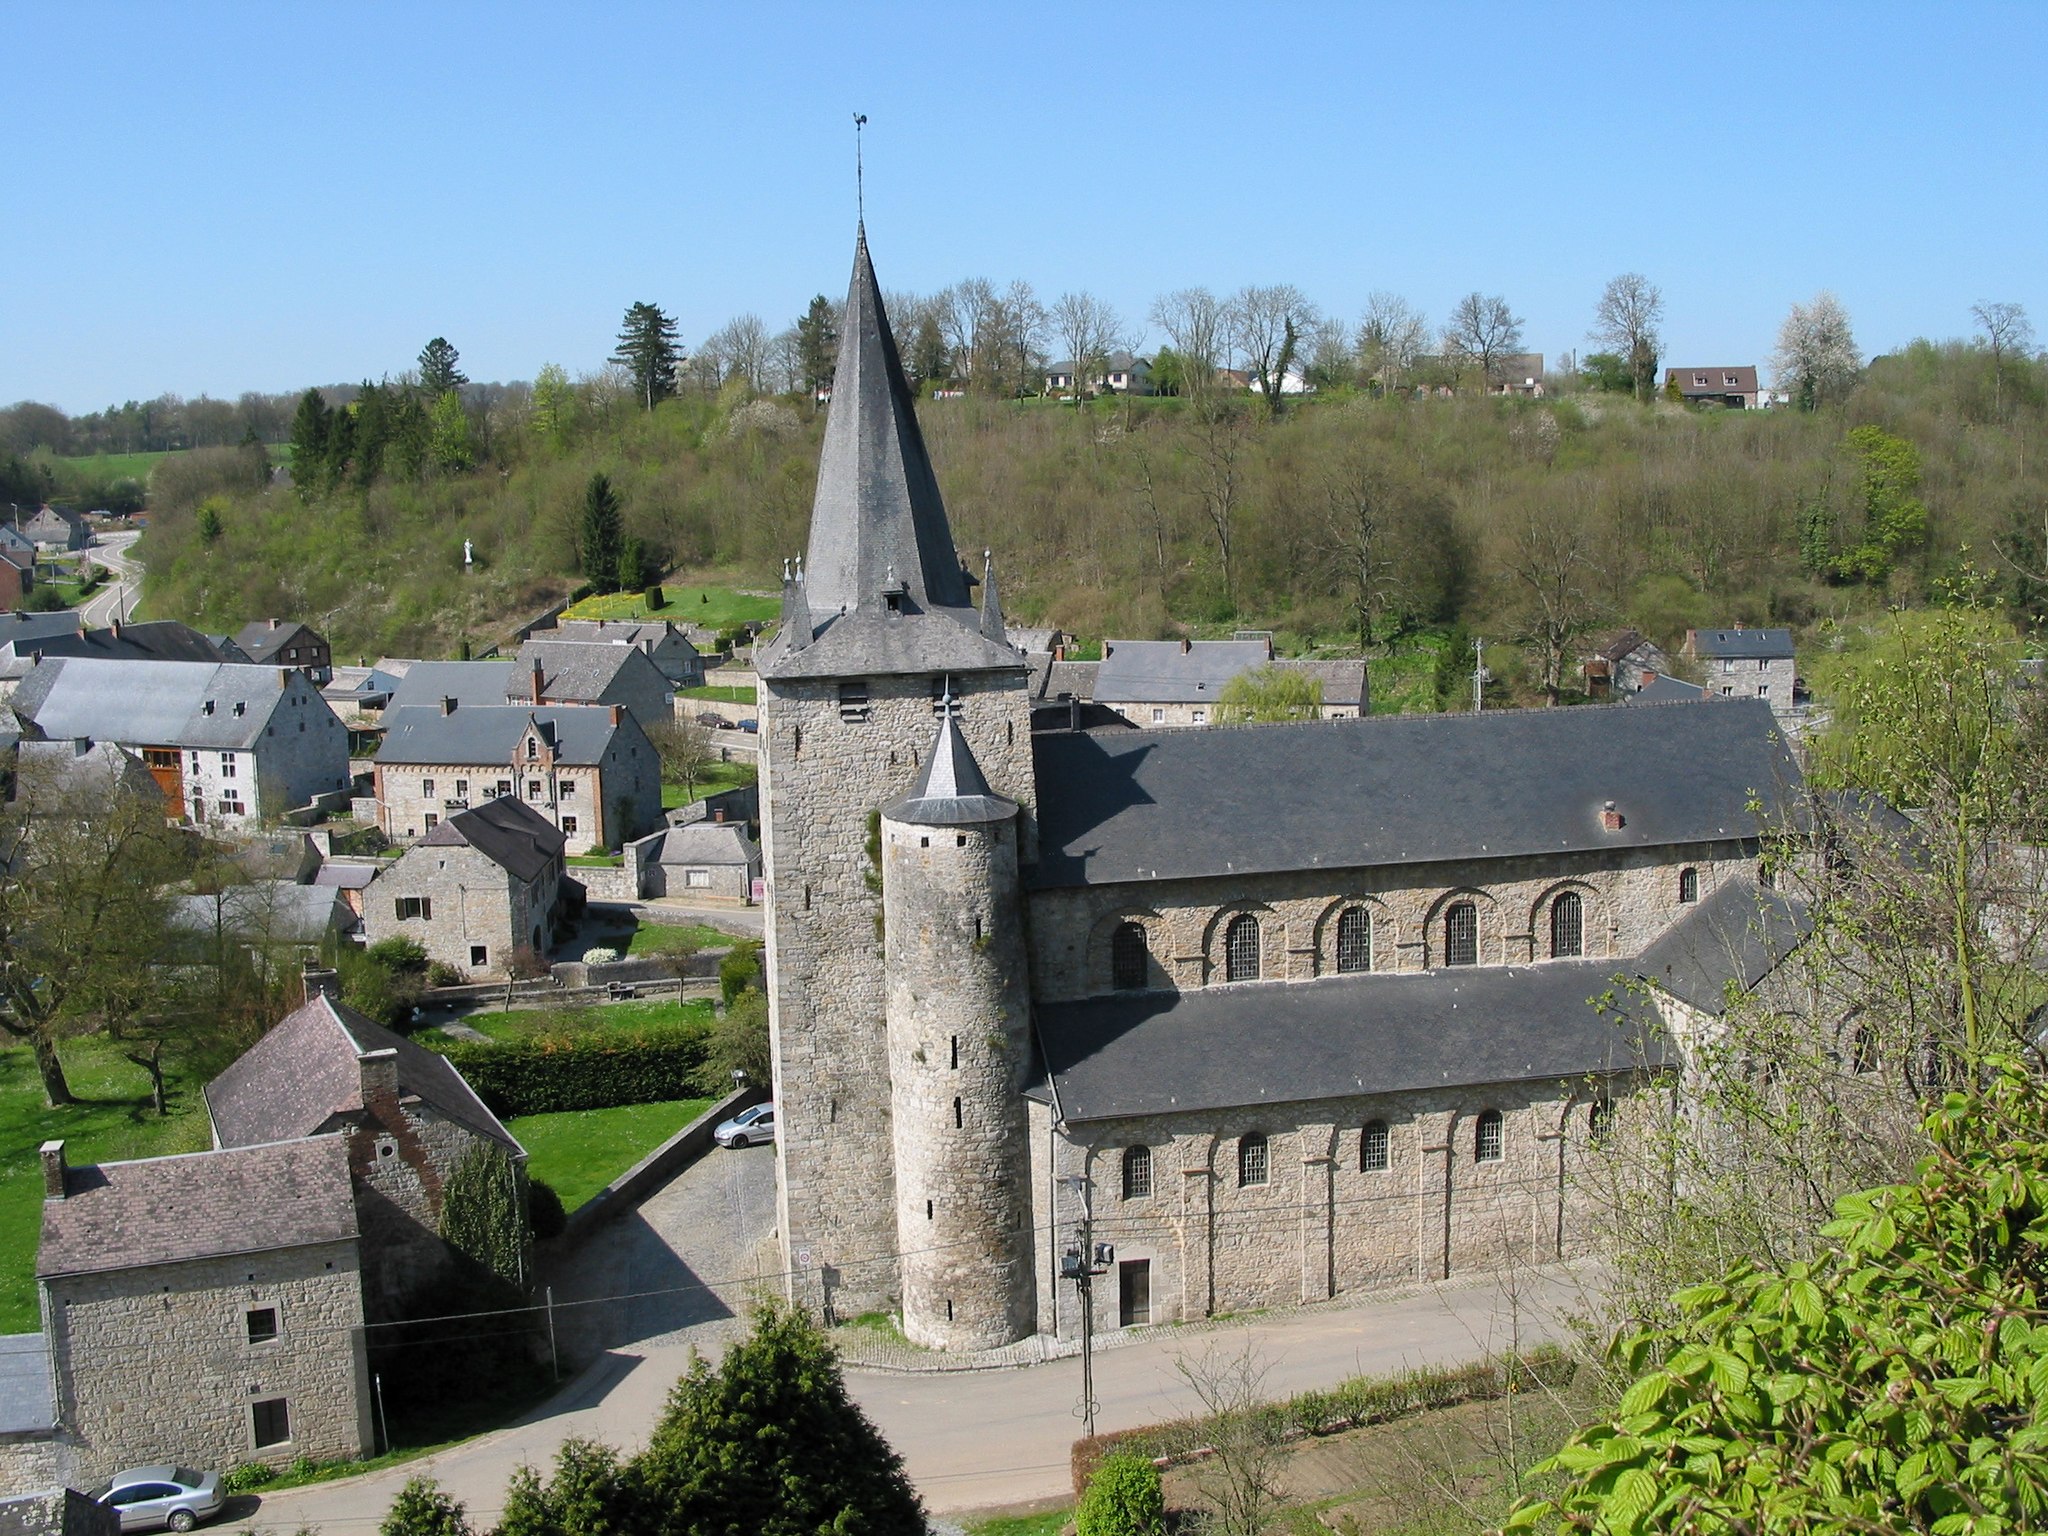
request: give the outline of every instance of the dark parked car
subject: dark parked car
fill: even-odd
[[[714,729],[733,729],[733,723],[721,715],[711,711],[699,712],[696,718],[699,724]]]
[[[190,1531],[198,1522],[219,1513],[224,1501],[220,1475],[180,1466],[156,1465],[122,1471],[92,1491],[90,1497],[116,1512],[122,1533],[166,1529],[180,1533]]]
[[[745,732],[753,733],[758,731],[758,719],[749,718],[738,722],[738,728]]]

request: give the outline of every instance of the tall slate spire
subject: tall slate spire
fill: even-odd
[[[811,618],[821,623],[834,613],[882,604],[886,587],[900,588],[899,601],[911,611],[951,608],[971,611],[971,600],[871,263],[863,224],[859,231],[817,483],[806,566],[806,598]]]

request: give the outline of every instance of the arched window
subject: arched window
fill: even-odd
[[[1382,1121],[1375,1120],[1367,1123],[1362,1130],[1360,1165],[1362,1172],[1386,1171],[1389,1161],[1389,1135],[1387,1125]]]
[[[1503,1116],[1498,1110],[1487,1109],[1476,1118],[1474,1138],[1474,1161],[1483,1163],[1500,1161],[1503,1156]]]
[[[1247,913],[1234,917],[1227,926],[1225,940],[1225,980],[1233,982],[1258,979],[1260,975],[1260,929],[1257,917]]]
[[[1148,1198],[1152,1193],[1152,1162],[1149,1147],[1135,1146],[1125,1150],[1122,1161],[1122,1176],[1123,1198],[1129,1200]]]
[[[1336,969],[1343,973],[1371,971],[1372,924],[1370,911],[1363,907],[1349,907],[1339,915],[1336,939]]]
[[[1145,929],[1137,922],[1125,921],[1118,926],[1113,936],[1111,950],[1112,986],[1118,990],[1135,990],[1144,988],[1148,982],[1149,954]]]
[[[1263,1134],[1254,1132],[1242,1137],[1238,1145],[1238,1182],[1241,1187],[1264,1186],[1269,1182],[1269,1139]]]
[[[1461,901],[1451,905],[1444,914],[1445,941],[1444,963],[1449,966],[1471,966],[1477,964],[1477,908],[1471,901]]]
[[[1613,1105],[1611,1100],[1603,1097],[1593,1101],[1588,1110],[1588,1131],[1589,1143],[1596,1148],[1604,1146],[1611,1135],[1613,1119]]]
[[[1698,873],[1695,868],[1687,867],[1680,871],[1678,885],[1678,901],[1682,904],[1690,904],[1698,901]]]
[[[1577,957],[1584,953],[1582,900],[1578,892],[1566,891],[1558,895],[1552,902],[1550,923],[1551,929],[1551,958]]]

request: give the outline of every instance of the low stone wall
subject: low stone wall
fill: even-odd
[[[616,866],[573,864],[567,870],[584,886],[589,902],[624,903],[639,899],[639,870],[631,860]]]
[[[0,1495],[0,1536],[117,1536],[120,1521],[113,1511],[72,1488],[47,1485],[47,1491],[11,1497]],[[12,1483],[0,1484],[0,1488],[13,1488]]]
[[[72,1478],[72,1459],[69,1445],[52,1433],[0,1434],[0,1497],[62,1487]],[[10,1530],[4,1516],[0,1516],[0,1534]]]
[[[669,958],[633,957],[593,965],[580,962],[562,962],[551,967],[551,973],[564,988],[604,987],[613,983],[646,984],[675,982],[675,964]],[[718,960],[723,951],[708,950],[688,956],[683,965],[685,980],[716,978],[718,971]]]
[[[741,1111],[770,1098],[767,1088],[751,1085],[725,1097],[662,1144],[569,1215],[564,1230],[552,1243],[565,1248],[585,1239],[596,1227],[630,1210],[715,1145],[711,1136],[718,1125]]]

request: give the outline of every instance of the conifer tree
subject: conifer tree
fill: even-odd
[[[818,392],[830,382],[835,367],[838,343],[838,322],[834,306],[821,294],[811,301],[805,315],[797,321],[796,331],[800,381],[807,395],[814,400]]]
[[[676,376],[681,357],[677,341],[676,321],[652,303],[636,302],[627,309],[618,338],[618,350],[610,360],[628,369],[643,408],[651,411],[659,401],[673,396],[676,391]]]
[[[457,391],[470,380],[459,368],[459,351],[444,338],[437,336],[427,343],[418,357],[421,388],[432,399],[451,391]]]
[[[329,459],[329,442],[332,434],[333,416],[320,390],[310,388],[301,396],[294,416],[290,438],[293,452],[292,465],[294,478],[303,499],[316,494],[323,484]]]
[[[591,478],[586,491],[580,535],[580,545],[583,573],[595,592],[608,593],[619,590],[619,569],[624,548],[623,522],[619,502],[607,476],[601,473]]]

